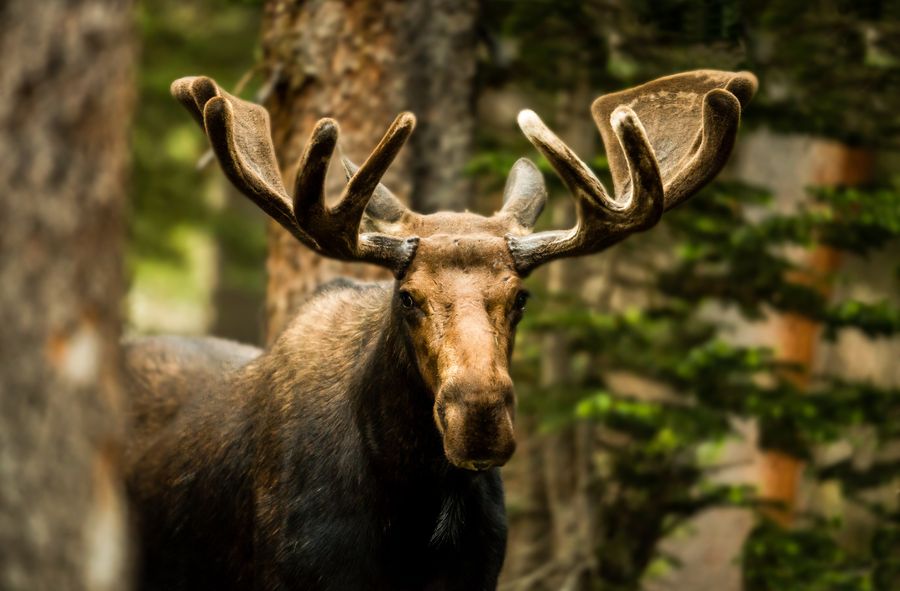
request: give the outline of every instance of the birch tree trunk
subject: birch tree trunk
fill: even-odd
[[[0,567],[0,589],[127,589],[126,517],[118,467],[121,408],[118,347],[123,280],[121,257],[133,67],[132,3],[127,0],[11,0],[0,4],[0,52],[5,57],[0,73],[0,269]]]
[[[271,0],[266,4],[262,34],[264,61],[274,88],[266,105],[272,115],[273,136],[278,157],[289,179],[294,175],[296,163],[315,121],[326,115],[336,119],[341,127],[340,147],[349,158],[361,164],[398,112],[411,109],[418,116],[418,128],[384,180],[400,196],[409,196],[414,209],[461,209],[468,203],[469,191],[462,169],[470,154],[473,129],[473,83],[475,71],[475,24],[478,6],[476,0],[440,0],[367,2],[363,0]],[[341,275],[365,279],[387,278],[387,273],[370,266],[326,260],[309,251],[273,223],[269,224],[269,240],[267,306],[267,341],[272,342],[305,298],[320,284]],[[337,196],[344,182],[340,173],[329,175],[329,195]]]

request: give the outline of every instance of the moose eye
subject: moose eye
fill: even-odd
[[[522,290],[517,293],[514,303],[514,308],[518,311],[524,311],[529,298],[530,298],[530,292]]]
[[[399,291],[399,299],[401,307],[407,310],[410,310],[416,307],[415,301],[409,292],[405,291]]]

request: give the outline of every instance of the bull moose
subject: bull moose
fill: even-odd
[[[500,468],[514,452],[515,393],[508,369],[516,331],[529,297],[522,280],[538,266],[558,258],[592,254],[657,223],[663,213],[691,197],[721,170],[733,147],[742,110],[757,89],[753,74],[702,70],[670,76],[596,99],[591,110],[605,145],[615,190],[612,198],[591,170],[530,110],[519,114],[519,127],[555,169],[576,200],[577,222],[572,229],[531,232],[547,198],[542,175],[528,159],[519,159],[508,176],[501,210],[491,216],[449,212],[421,215],[410,211],[379,181],[411,133],[416,119],[409,112],[399,115],[362,166],[343,160],[348,180],[340,201],[331,208],[324,203],[324,179],[339,135],[337,122],[322,118],[315,127],[297,167],[292,200],[285,189],[272,146],[267,111],[226,93],[207,77],[182,78],[172,84],[173,94],[202,126],[228,179],[305,246],[324,256],[379,265],[393,272],[394,281],[366,284],[343,281],[326,286],[309,300],[268,351],[212,338],[152,337],[125,344],[134,428],[126,452],[126,477],[140,542],[139,572],[143,589],[494,590],[504,557],[507,531]]]

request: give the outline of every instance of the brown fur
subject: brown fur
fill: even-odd
[[[126,347],[137,430],[129,443],[127,483],[143,545],[141,577],[143,589],[269,589],[292,588],[341,589],[417,589],[433,586],[450,589],[493,589],[502,561],[506,530],[498,471],[454,469],[444,452],[448,445],[433,422],[436,394],[422,379],[413,347],[414,327],[399,304],[397,284],[342,285],[324,290],[309,302],[267,352],[202,339],[152,338],[130,342]],[[488,430],[465,434],[473,441],[459,448],[479,459],[495,449],[479,442],[490,435]],[[477,359],[465,357],[457,361],[463,372]],[[443,277],[461,288],[456,269]],[[505,370],[509,355],[504,351],[495,362]],[[464,263],[472,255],[462,252],[457,262]],[[461,424],[447,419],[453,430]],[[426,278],[411,270],[409,277]]]

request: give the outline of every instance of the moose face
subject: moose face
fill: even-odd
[[[447,459],[456,466],[472,470],[481,470],[505,464],[515,449],[513,426],[515,398],[509,367],[516,326],[523,314],[528,294],[515,270],[505,238],[495,236],[439,234],[420,240],[416,255],[404,277],[397,281],[394,306],[401,316],[421,375],[434,397],[434,420],[441,435]]]

